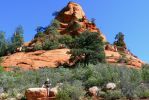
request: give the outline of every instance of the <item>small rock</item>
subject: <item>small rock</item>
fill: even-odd
[[[101,90],[96,86],[92,86],[94,87],[89,88],[89,93],[93,95],[93,96],[97,96],[98,91]]]
[[[22,99],[24,95],[19,93],[16,95],[16,99],[19,100],[21,100]]]
[[[116,84],[114,83],[109,83],[106,85],[106,89],[109,90],[114,90],[116,88]]]

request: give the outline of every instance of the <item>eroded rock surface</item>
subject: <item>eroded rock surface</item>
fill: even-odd
[[[71,56],[66,53],[70,50],[66,49],[55,49],[57,50],[52,50],[46,51],[42,50],[38,51],[25,53],[26,52],[20,52],[13,54],[9,56],[4,57],[2,65],[3,67],[4,65],[6,70],[10,70],[11,69],[10,66],[18,66],[24,69],[24,70],[37,69],[44,67],[58,67],[56,66],[60,63],[63,63],[68,61],[70,57]]]

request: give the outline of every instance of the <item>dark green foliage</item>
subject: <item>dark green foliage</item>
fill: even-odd
[[[77,37],[76,38],[72,44],[72,48],[70,52],[71,55],[72,53],[70,60],[70,61],[78,63],[83,63],[85,66],[89,64],[89,63],[93,64],[97,64],[99,62],[103,62],[105,61],[104,46],[102,40],[102,39],[99,35],[98,33],[92,33],[87,31],[83,33]]]
[[[35,47],[34,45],[34,50],[43,50],[41,49],[45,50],[49,50],[56,49],[59,47],[60,43],[59,44],[59,39],[61,36],[59,32],[58,33],[58,29],[60,26],[60,22],[57,20],[53,20],[49,26],[45,28],[43,27],[37,27],[37,33],[34,38],[37,40]]]
[[[59,43],[63,44],[63,45],[68,48],[72,45],[71,44],[74,40],[74,38],[70,35],[62,35],[60,39],[59,37]]]
[[[42,50],[43,48],[41,43],[36,43],[34,46],[34,50],[37,51],[38,50]]]
[[[5,38],[5,32],[1,31],[0,34],[0,57],[5,55],[6,54],[7,46],[7,42]]]
[[[60,26],[60,22],[57,20],[53,20],[50,25],[46,28],[45,33],[46,34],[51,35],[49,36],[53,35],[54,35],[54,36],[59,34],[58,30],[57,30]]]
[[[126,45],[124,41],[124,34],[121,32],[119,32],[116,36],[115,38],[114,45],[117,45],[115,46],[126,48]]]
[[[46,39],[43,44],[43,48],[44,50],[48,50],[57,49],[59,46],[60,45],[58,41],[56,40],[54,40]]]
[[[76,22],[72,22],[72,24],[70,24],[70,26],[66,29],[70,32],[72,32],[76,31],[81,28],[81,25],[80,24]],[[72,35],[73,35],[73,34],[72,33]]]
[[[23,27],[22,26],[18,26],[15,31],[12,37],[11,38],[11,39],[8,43],[8,52],[10,53],[14,53],[17,48],[22,46],[22,45],[24,42],[23,32],[24,34],[23,29]]]
[[[41,38],[45,36],[46,35],[42,32],[38,32],[35,36],[34,38]]]

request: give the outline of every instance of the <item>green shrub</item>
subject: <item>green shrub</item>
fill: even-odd
[[[35,36],[34,38],[41,38],[45,36],[46,35],[42,32],[38,32]]]
[[[43,49],[45,50],[49,50],[56,49],[60,46],[59,45],[58,41],[54,40],[46,39],[43,44]]]
[[[149,82],[149,65],[145,64],[147,65],[143,65],[142,68],[142,76],[144,81]]]
[[[133,69],[123,68],[122,70],[121,68],[120,80],[120,84],[121,90],[124,96],[125,96],[130,99],[135,98],[137,96],[136,93],[135,94],[137,88],[140,84],[142,80],[141,74],[140,70]]]
[[[0,73],[4,72],[4,70],[3,66],[0,66]]]
[[[131,69],[124,66],[125,67],[115,66],[117,65],[99,64],[95,65],[89,64],[86,68],[85,66],[84,68],[82,64],[78,65],[74,68],[63,68],[63,66],[60,67],[55,69],[45,68],[37,70],[24,71],[16,69],[10,72],[0,72],[0,87],[3,87],[6,93],[7,93],[14,98],[17,93],[24,93],[27,88],[34,87],[41,87],[44,82],[45,82],[46,78],[49,78],[52,84],[54,87],[57,83],[61,82],[64,84],[61,88],[57,96],[60,100],[77,100],[80,98],[78,97],[83,97],[85,93],[85,90],[93,86],[97,86],[101,88],[106,84],[109,82],[115,82],[117,86],[117,90],[109,91],[108,93],[104,92],[98,94],[106,99],[107,98],[118,98],[121,94],[130,99],[138,96],[139,97],[147,97],[149,89],[147,87],[143,88],[139,88],[140,84],[142,81],[142,75],[141,70]],[[138,91],[139,93],[136,92]]]
[[[42,50],[42,44],[40,43],[36,43],[34,47],[35,52],[37,50]]]
[[[105,95],[105,99],[108,100],[116,100],[122,98],[123,96],[121,92],[122,91],[116,90],[110,90],[112,91],[107,91]]]
[[[64,86],[61,89],[60,91],[62,91],[63,92],[63,94],[67,94],[69,96],[69,98],[71,98],[70,100],[80,100],[81,97],[83,97],[85,94],[84,88],[83,88],[82,83],[80,81],[73,81],[72,83],[68,83],[66,82],[66,83],[64,83]],[[68,98],[68,97],[67,98]]]
[[[149,98],[149,90],[145,90],[147,91],[141,91],[141,93],[139,95],[140,98]]]
[[[56,95],[56,100],[71,100],[71,99],[68,94],[65,90],[61,90],[57,92],[59,93]]]
[[[68,35],[64,35],[59,38],[59,43],[63,44],[67,47],[69,47],[71,43],[72,43],[74,39],[73,40],[72,36]]]

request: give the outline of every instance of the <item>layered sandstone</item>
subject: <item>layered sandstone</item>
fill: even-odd
[[[11,67],[19,66],[20,67],[25,70],[36,69],[37,69],[45,67],[57,67],[58,64],[62,64],[68,61],[69,61],[70,55],[69,55],[66,53],[70,50],[66,49],[55,49],[57,50],[52,50],[46,51],[42,50],[33,52],[29,52],[25,53],[26,52],[20,52],[13,54],[9,56],[4,57],[2,65],[3,66],[5,67],[5,70],[9,70],[13,69]]]
[[[77,35],[87,30],[91,31],[92,32],[97,32],[102,36],[104,41],[106,41],[106,38],[105,37],[101,32],[96,26],[95,23],[88,20],[82,8],[79,4],[73,2],[69,2],[68,5],[61,10],[56,18],[60,23],[60,26],[62,26],[58,29],[61,34],[64,34]],[[77,26],[75,26],[75,25],[79,26],[75,29],[72,28]]]
[[[27,52],[29,53],[22,52],[16,53],[12,55],[4,57],[3,61],[2,66],[5,66],[5,70],[10,70],[13,69],[9,66],[17,66],[25,70],[39,69],[40,68],[47,67],[54,68],[58,66],[58,64],[62,64],[66,62],[69,62],[70,55],[66,53],[70,50],[68,49],[55,49],[57,50],[52,50],[46,51],[42,50],[33,52]],[[119,52],[115,51],[113,51],[106,49],[105,52],[106,57],[106,61],[109,63],[122,64],[128,65],[135,68],[140,68],[144,63],[139,59],[130,54],[126,54],[125,59],[128,61],[126,62],[119,62],[122,57],[122,56]]]

